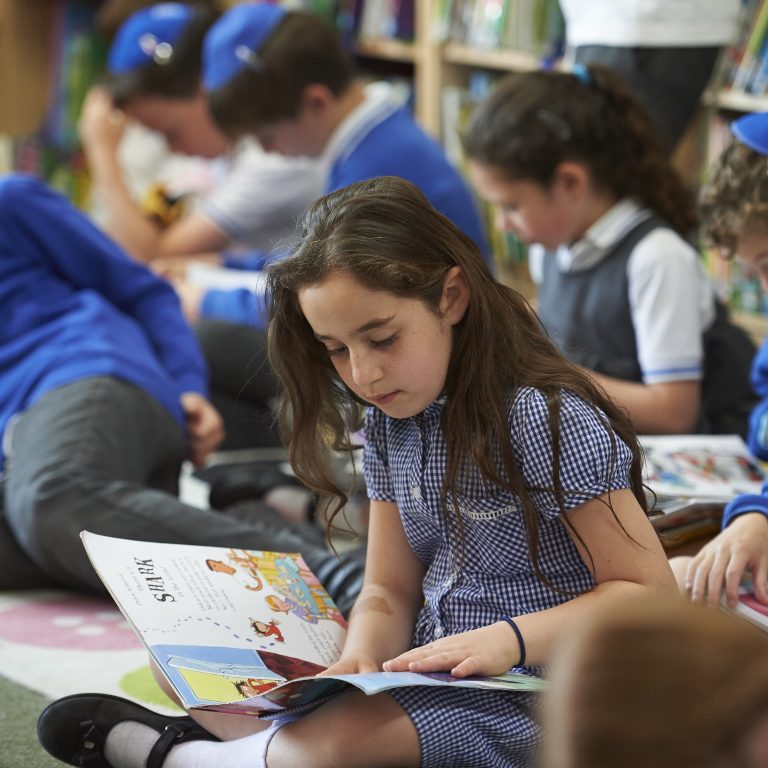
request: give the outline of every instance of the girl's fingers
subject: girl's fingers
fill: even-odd
[[[712,556],[708,554],[700,559],[696,567],[691,581],[690,594],[691,600],[695,602],[702,602],[706,596],[706,587],[710,570],[712,565]]]
[[[745,553],[732,554],[725,573],[725,587],[726,597],[728,604],[731,608],[735,607],[738,601],[738,596],[740,584],[747,566],[747,557]]]
[[[724,585],[724,580],[730,557],[729,553],[718,552],[713,559],[706,580],[706,602],[714,607],[719,604]]]

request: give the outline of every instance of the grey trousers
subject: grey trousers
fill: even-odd
[[[102,584],[90,565],[78,535],[84,529],[101,534],[147,541],[214,545],[282,551],[298,551],[314,560],[327,554],[325,547],[276,521],[274,511],[254,500],[225,513],[199,509],[180,502],[176,496],[178,471],[185,452],[185,438],[167,411],[141,389],[114,378],[101,377],[82,380],[49,392],[22,414],[12,430],[4,480],[4,509],[0,509],[0,589],[63,585],[103,592]]]

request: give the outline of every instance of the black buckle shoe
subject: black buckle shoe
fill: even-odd
[[[104,747],[108,733],[118,723],[129,720],[146,725],[158,732],[159,736],[147,759],[146,768],[160,768],[167,754],[174,745],[191,740],[219,740],[187,716],[173,717],[156,713],[129,700],[105,694],[75,694],[54,701],[45,708],[38,719],[37,733],[40,743],[52,756],[65,763],[83,768],[112,768],[104,756]]]

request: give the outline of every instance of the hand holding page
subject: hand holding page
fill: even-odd
[[[448,674],[380,673],[313,677],[339,658],[346,632],[345,620],[300,555],[202,546],[153,543],[112,538],[85,532],[80,534],[94,568],[187,709],[203,709],[238,714],[272,715],[307,708],[353,685],[370,695],[398,686],[437,685],[517,690],[542,690],[543,684],[540,679],[515,672],[491,678],[455,679]]]

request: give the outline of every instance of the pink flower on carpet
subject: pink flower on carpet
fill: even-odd
[[[0,639],[16,643],[40,647],[93,651],[129,650],[143,647],[112,601],[105,599],[82,597],[68,597],[56,600],[39,600],[16,606],[0,612]]]

